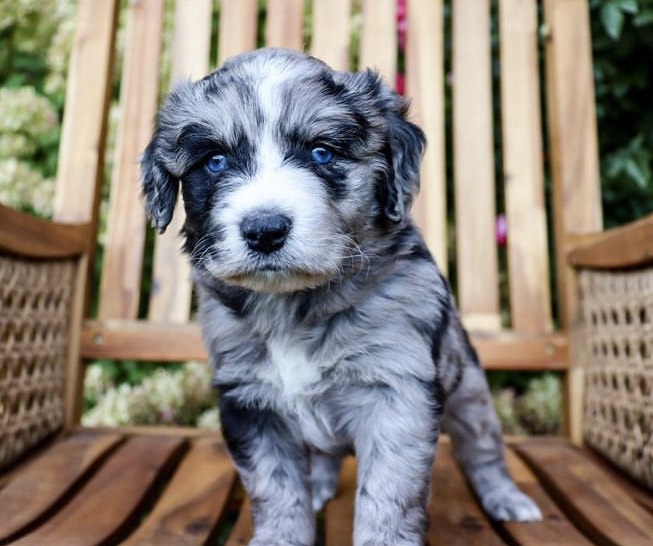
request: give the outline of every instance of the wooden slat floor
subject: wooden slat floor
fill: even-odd
[[[0,545],[43,546],[155,545],[160,546],[212,545],[243,546],[251,536],[250,505],[241,489],[223,442],[218,436],[136,435],[112,431],[81,430],[56,442],[28,463],[0,476]],[[430,524],[427,541],[430,546],[555,545],[653,546],[653,496],[609,468],[594,454],[572,447],[561,438],[522,439],[509,442],[507,456],[511,473],[522,488],[537,501],[545,516],[543,522],[495,524],[486,519],[452,457],[450,445],[444,438],[433,471],[433,500],[429,508]],[[352,457],[343,466],[339,492],[321,517],[319,545],[350,546],[351,538],[356,466]]]

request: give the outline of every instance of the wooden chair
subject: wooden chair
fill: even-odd
[[[531,524],[492,524],[481,512],[444,441],[434,468],[429,544],[653,545],[653,496],[641,486],[653,487],[653,218],[602,235],[590,39],[587,0],[543,0],[544,25],[538,26],[538,0],[499,0],[501,116],[497,119],[492,108],[489,0],[452,0],[451,58],[446,48],[442,0],[408,0],[407,92],[413,99],[413,114],[430,137],[415,214],[440,265],[454,273],[462,316],[488,369],[556,370],[565,374],[565,438],[510,440],[506,457],[515,479],[541,506],[546,520]],[[172,79],[200,76],[212,67],[212,0],[178,0],[172,21],[165,21],[164,0],[132,0],[120,17],[120,0],[80,0],[71,62],[53,222],[40,221],[0,207],[0,473],[0,544],[43,546],[245,544],[251,532],[249,508],[219,435],[170,428],[89,430],[80,427],[84,362],[94,358],[177,361],[206,357],[197,325],[190,320],[191,297],[186,260],[178,254],[180,213],[165,237],[157,238],[152,265],[143,267],[146,227],[138,185],[138,157],[150,136],[164,73],[169,69]],[[359,36],[358,65],[376,67],[393,83],[397,69],[397,41],[394,0],[364,0],[359,14],[352,18],[352,0],[268,0],[265,16],[259,14],[259,0],[222,1],[219,8],[218,60],[254,47],[258,42],[302,49],[307,43],[305,8],[310,8],[310,51],[338,68],[349,68],[352,35]],[[351,545],[355,462],[345,463],[338,497],[327,506],[323,525],[324,545]],[[110,200],[97,316],[89,316],[89,294],[97,288],[91,265],[98,251],[99,205],[107,155],[111,160]],[[498,254],[494,236],[495,194],[503,187],[509,232],[507,249],[508,296],[501,298]],[[106,152],[112,72],[121,67],[120,114],[113,155]],[[545,28],[546,109],[540,108],[538,31]],[[445,150],[447,141],[453,146],[454,203],[447,202]],[[503,183],[495,181],[494,139],[501,127]],[[552,232],[548,232],[544,178],[552,183]],[[583,438],[637,480],[605,464],[605,457],[578,445]],[[555,270],[558,314],[552,317],[549,270]],[[542,124],[548,128],[550,164],[542,163]],[[143,274],[151,276],[152,293],[140,294]],[[119,26],[124,34],[124,56],[115,53]],[[452,99],[452,130],[445,122],[445,102]],[[555,268],[551,268],[549,241],[555,242]],[[446,219],[453,208],[456,228]],[[454,234],[456,253],[448,257]]]

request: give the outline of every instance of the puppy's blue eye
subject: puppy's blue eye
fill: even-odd
[[[311,150],[311,157],[315,163],[321,165],[325,165],[331,162],[334,158],[334,152],[324,147],[316,147]]]
[[[212,156],[207,160],[206,165],[207,169],[212,173],[216,174],[221,172],[227,169],[229,167],[227,157],[221,154],[217,154]]]

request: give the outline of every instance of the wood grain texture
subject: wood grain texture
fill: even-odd
[[[251,502],[248,496],[246,497],[241,506],[238,518],[228,539],[224,546],[247,546],[253,535],[253,527],[251,509]]]
[[[182,200],[179,198],[172,220],[165,233],[156,237],[153,261],[153,274],[148,314],[149,320],[156,321],[185,322],[189,319],[192,293],[188,258],[181,253],[182,240],[179,234],[185,220],[185,213]],[[209,59],[211,44],[212,0],[188,0],[184,2],[177,2],[175,6],[171,76],[172,84],[182,80],[202,78],[210,69]]]
[[[622,227],[611,229],[591,237],[591,242],[572,245],[568,255],[568,263],[575,268],[602,269],[615,269],[641,267],[653,264],[653,214],[645,218]]]
[[[508,232],[508,254],[511,324],[513,329],[533,333],[550,331],[552,327],[545,201],[544,194],[538,47],[538,20],[536,0],[501,0],[499,7],[500,20],[501,94],[503,164]]]
[[[321,59],[336,70],[349,70],[350,35],[351,31],[350,25],[351,17],[351,0],[313,0],[313,35],[311,47],[311,54]]]
[[[564,513],[546,492],[533,473],[519,456],[510,447],[506,451],[506,460],[508,468],[510,474],[522,491],[529,495],[537,504],[543,515],[543,521],[523,523],[515,522],[506,522],[501,524],[505,532],[515,544],[521,545],[544,546],[591,546],[591,542],[569,521]]]
[[[13,543],[17,546],[41,546],[45,544],[59,544],[69,546],[97,546],[117,543],[132,524],[131,517],[136,514],[156,486],[157,480],[165,474],[169,466],[178,455],[183,443],[182,438],[148,437],[133,438],[115,452],[84,486],[76,496],[50,519],[36,530]]]
[[[236,472],[223,442],[215,438],[205,438],[197,440],[193,443],[152,511],[147,517],[136,532],[123,542],[123,546],[148,546],[154,544],[158,546],[201,546],[208,543],[219,523],[236,479]]]
[[[83,358],[92,359],[104,358],[119,359],[128,359],[172,362],[188,360],[206,360],[207,354],[203,342],[200,328],[197,323],[178,324],[174,323],[157,323],[141,321],[108,320],[110,321],[86,321],[83,327],[81,339]]]
[[[218,36],[218,66],[229,58],[240,53],[253,50],[256,46],[258,15],[258,4],[257,0],[220,0],[220,26]]]
[[[497,246],[495,236],[495,197],[490,35],[490,0],[454,0],[452,5],[453,89],[453,134],[457,261],[458,267],[458,300],[463,322],[469,329],[499,330],[500,324]]]
[[[108,216],[106,240],[100,286],[99,316],[103,318],[135,318],[138,312],[145,233],[145,215],[138,182],[140,176],[139,157],[151,138],[153,121],[158,105],[160,62],[164,5],[163,0],[143,0],[129,3],[126,37],[126,51],[122,74],[120,120],[117,137]]]
[[[498,546],[506,544],[495,531],[468,486],[462,473],[453,458],[451,444],[443,441],[438,445],[438,451],[432,474],[432,481],[433,495],[429,509],[429,528],[427,536],[430,546]]]
[[[96,468],[105,456],[124,439],[120,434],[104,434],[82,433],[63,440],[54,445],[48,452],[33,462],[0,490],[0,506],[2,506],[2,518],[0,518],[0,544],[10,541],[40,522],[51,513],[63,504],[66,499]]]
[[[364,0],[362,7],[362,26],[360,40],[360,54],[359,69],[373,68],[379,71],[388,85],[394,90],[397,70],[397,27],[396,0]]]
[[[58,161],[54,208],[54,219],[63,222],[89,222],[96,228],[103,169],[110,87],[113,70],[114,48],[119,6],[119,0],[106,0],[100,3],[93,0],[80,0],[78,4],[74,39],[67,78],[66,99]]]
[[[83,357],[89,359],[124,359],[147,360],[174,362],[188,360],[206,360],[207,354],[203,342],[199,324],[150,323],[143,321],[109,320],[111,321],[86,321],[83,327],[81,339]],[[484,368],[490,370],[563,370],[568,368],[568,340],[564,334],[557,333],[537,335],[512,333],[507,331],[482,335],[472,333],[471,340],[478,352]]]
[[[304,47],[303,25],[304,19],[304,0],[268,0],[267,4],[266,37],[266,45],[273,47],[282,47],[302,51]]]
[[[653,516],[638,504],[622,489],[617,486],[599,467],[583,456],[581,452],[564,442],[549,440],[534,440],[517,444],[516,449],[526,460],[551,495],[566,513],[595,543],[613,546],[653,546]]]
[[[343,461],[339,485],[334,499],[326,505],[325,542],[327,546],[351,546],[353,533],[354,510],[354,506],[356,491],[356,483],[357,467],[354,457],[347,457]]]
[[[576,312],[575,291],[572,274],[566,262],[566,248],[570,235],[595,232],[602,229],[602,216],[593,72],[588,0],[568,0],[564,2],[553,0],[543,0],[544,12],[548,33],[546,49],[546,87],[550,153],[551,157],[554,207],[554,220],[556,244],[558,289],[561,313],[560,318],[563,327],[570,326]]]
[[[92,233],[91,225],[87,223],[81,224],[66,224],[44,220],[22,213],[0,204],[0,249],[4,252],[17,256],[27,258],[56,259],[72,258],[80,255],[90,248]]]
[[[411,116],[425,132],[428,142],[422,162],[420,174],[421,182],[421,189],[414,206],[414,215],[424,235],[425,240],[442,271],[446,273],[448,268],[447,217],[445,141],[444,70],[444,17],[442,0],[407,0],[407,22],[408,28],[406,50],[406,93],[411,102]]]

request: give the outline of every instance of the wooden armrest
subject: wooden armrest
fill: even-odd
[[[91,228],[89,224],[64,224],[41,219],[22,213],[0,204],[0,250],[15,255],[28,258],[43,258],[47,259],[68,258],[80,255],[87,251],[90,245]]]
[[[584,237],[568,252],[569,263],[576,268],[607,269],[622,269],[640,267],[653,263],[653,214],[627,225]]]

